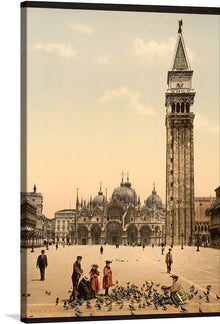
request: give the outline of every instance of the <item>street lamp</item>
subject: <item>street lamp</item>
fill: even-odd
[[[32,246],[31,253],[35,252],[34,251],[34,231],[32,231]]]
[[[200,251],[199,248],[199,229],[198,227],[197,238],[197,250],[195,251],[199,252]]]
[[[183,232],[181,233],[182,241],[181,249],[183,249]]]

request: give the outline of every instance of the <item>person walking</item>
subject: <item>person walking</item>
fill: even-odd
[[[102,256],[103,252],[103,246],[101,246],[100,249],[100,253]]]
[[[72,295],[71,294],[70,299],[77,300],[77,295],[78,283],[82,273],[83,273],[83,269],[82,271],[81,266],[82,256],[77,256],[77,259],[73,265],[73,271],[71,279],[72,279],[73,288]]]
[[[98,269],[98,265],[97,264],[93,264],[89,274],[90,276],[91,295],[91,298],[96,298],[96,291],[98,291],[100,289],[98,277],[100,273],[99,273]]]
[[[165,248],[163,243],[161,246],[161,252],[163,256],[164,254],[164,252]]]
[[[145,248],[145,244],[143,244],[143,252]]]
[[[109,295],[108,294],[109,287],[113,286],[112,277],[112,271],[110,265],[111,261],[107,260],[104,262],[106,262],[106,266],[105,266],[103,271],[104,275],[103,280],[103,289],[105,289],[105,296]]]
[[[170,273],[171,269],[171,266],[173,262],[173,257],[171,252],[172,250],[170,247],[167,253],[165,258],[165,262],[167,265],[167,273]]]
[[[58,243],[56,243],[56,251],[58,248]]]
[[[45,254],[45,250],[43,250],[41,251],[41,255],[39,255],[37,259],[37,263],[36,267],[40,269],[40,271],[41,279],[39,280],[44,281],[45,279],[45,269],[48,265],[47,260],[47,256]]]

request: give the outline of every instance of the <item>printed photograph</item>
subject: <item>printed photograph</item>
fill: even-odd
[[[25,322],[56,320],[77,321],[108,319],[130,319],[162,317],[207,316],[219,316],[220,310],[219,260],[220,238],[219,134],[219,45],[220,41],[219,12],[210,10],[201,12],[176,11],[171,7],[170,12],[164,12],[155,6],[153,11],[147,6],[105,6],[97,5],[92,8],[84,5],[68,7],[61,3],[54,7],[38,6],[21,3],[21,97],[21,225],[20,229],[21,279],[21,320]]]

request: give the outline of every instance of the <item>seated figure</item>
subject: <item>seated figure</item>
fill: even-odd
[[[78,295],[78,299],[82,299],[86,300],[91,299],[91,293],[90,280],[90,276],[89,276],[85,274],[82,277],[82,278],[79,283],[77,291]]]
[[[170,302],[175,304],[176,305],[181,304],[185,304],[186,302],[186,294],[182,287],[181,283],[179,282],[178,277],[177,275],[171,275],[172,279],[173,277],[173,282],[171,287],[169,287],[170,295]]]

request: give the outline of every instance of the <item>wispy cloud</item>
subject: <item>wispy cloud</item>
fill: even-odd
[[[137,91],[133,91],[125,87],[122,87],[117,90],[106,90],[103,95],[98,100],[99,104],[103,104],[108,102],[112,102],[120,99],[124,100],[126,108],[127,107],[129,107],[133,109],[137,114],[145,116],[155,115],[155,112],[153,108],[146,106],[143,105],[140,101],[140,93]]]
[[[204,131],[211,132],[209,133],[219,134],[219,126],[217,125],[212,124],[212,122],[202,115],[200,114],[196,114],[195,123],[195,127],[199,128],[197,129],[202,129]]]
[[[76,51],[73,49],[71,44],[69,42],[68,44],[56,43],[49,42],[47,43],[37,43],[31,46],[32,51],[33,50],[42,51],[51,54],[51,53],[55,53],[62,57],[67,58],[72,58],[76,56]]]
[[[137,56],[146,56],[150,61],[150,62],[154,59],[167,57],[171,57],[174,53],[176,43],[176,39],[173,37],[169,37],[167,41],[168,42],[160,42],[153,40],[146,42],[141,38],[136,38],[133,43],[133,45],[134,51]],[[189,60],[191,61],[195,60],[195,56],[190,49],[186,48],[187,54],[189,56]]]
[[[109,59],[107,56],[103,56],[101,57],[96,57],[97,62],[102,65],[103,64],[104,64],[108,63]]]
[[[76,31],[81,33],[86,34],[88,35],[93,33],[93,29],[88,25],[83,24],[79,23],[67,23],[67,25],[71,30]]]

